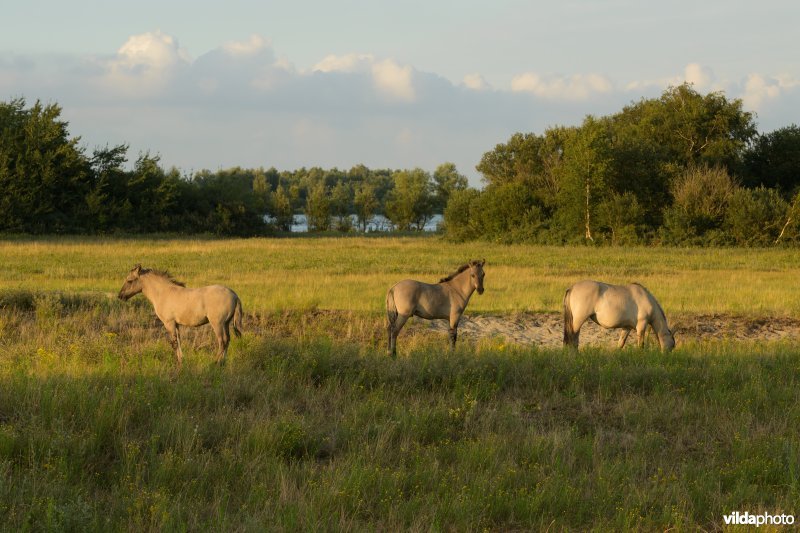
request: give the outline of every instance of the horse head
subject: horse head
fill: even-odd
[[[142,269],[141,265],[137,264],[128,274],[122,287],[118,295],[119,299],[127,301],[129,299],[142,291],[142,284],[140,276]]]
[[[479,260],[471,260],[469,263],[471,282],[473,289],[477,290],[478,294],[483,294],[484,290],[483,282],[484,276],[483,266],[485,265],[485,259]]]

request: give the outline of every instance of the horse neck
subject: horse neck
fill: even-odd
[[[468,269],[457,275],[447,283],[451,288],[459,294],[464,301],[465,307],[475,289],[470,282],[470,270]]]
[[[167,291],[169,287],[178,287],[171,282],[157,275],[148,274],[140,277],[142,284],[142,292],[154,306],[159,303],[163,294]]]
[[[655,332],[660,336],[670,334],[670,331],[663,310],[657,302],[651,296],[653,311],[651,318],[651,324]]]

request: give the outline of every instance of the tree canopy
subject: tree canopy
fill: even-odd
[[[640,100],[607,117],[588,116],[578,127],[549,127],[543,134],[517,133],[485,154],[477,166],[486,186],[480,191],[454,198],[445,213],[445,226],[451,239],[484,238],[492,240],[573,243],[660,242],[678,244],[761,244],[778,240],[774,228],[789,230],[779,234],[787,241],[797,235],[791,214],[800,186],[800,131],[795,125],[759,136],[752,113],[744,111],[740,99],[729,100],[721,93],[699,94],[689,83],[667,89],[659,98]],[[465,220],[472,220],[469,233],[463,230]]]

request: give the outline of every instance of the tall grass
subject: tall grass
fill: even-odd
[[[462,344],[455,353],[444,352],[442,338],[419,333],[407,338],[408,356],[390,360],[371,340],[380,334],[380,320],[353,314],[351,324],[327,321],[323,313],[309,323],[301,312],[267,315],[231,347],[229,366],[218,369],[201,336],[177,371],[168,345],[146,305],[127,305],[102,298],[39,298],[30,302],[22,294],[0,314],[0,522],[6,530],[142,531],[207,530],[588,530],[720,529],[723,514],[739,511],[797,514],[800,497],[800,364],[795,346],[716,343],[683,347],[666,356],[658,352],[586,350],[577,353],[511,347],[494,340]]]
[[[452,244],[436,238],[357,238],[342,238],[204,240],[194,239],[30,239],[0,242],[0,290],[95,292],[115,296],[128,270],[136,263],[168,270],[192,286],[214,283],[228,284],[240,294],[248,311],[273,311],[316,308],[376,312],[383,310],[385,289],[406,276],[434,283],[470,258],[487,258],[486,294],[472,299],[469,312],[559,311],[565,289],[574,282],[587,278],[619,283],[637,281],[651,289],[669,313],[719,313],[785,315],[800,313],[800,255],[789,249],[709,249],[513,246],[484,243]]]

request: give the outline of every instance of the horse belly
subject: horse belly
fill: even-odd
[[[607,329],[622,328],[628,328],[632,329],[636,327],[636,315],[629,312],[629,310],[623,307],[612,305],[598,305],[594,314],[595,322],[602,327]]]
[[[195,327],[203,325],[209,322],[208,318],[204,310],[192,309],[187,309],[182,312],[176,314],[176,322],[181,325],[186,326]]]

